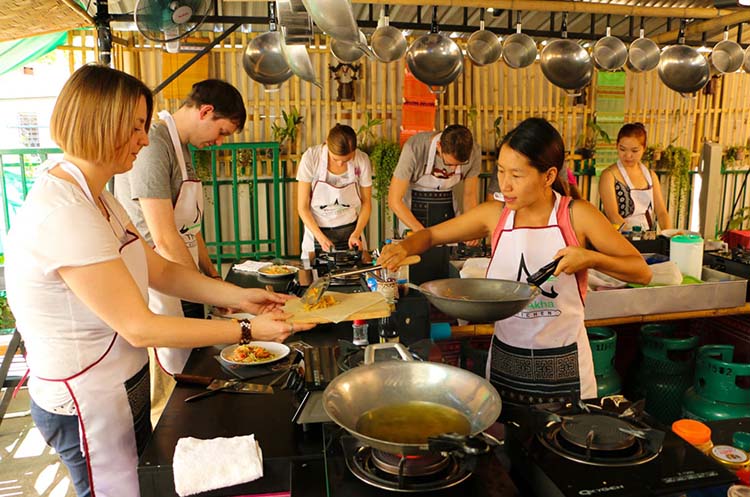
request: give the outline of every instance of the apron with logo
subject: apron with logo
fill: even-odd
[[[65,378],[36,377],[41,381],[64,382],[73,400],[79,422],[81,449],[86,459],[92,496],[101,497],[140,496],[137,471],[138,457],[150,437],[148,357],[145,350],[134,347],[113,331],[112,338],[108,346],[97,359],[77,373]],[[114,230],[121,242],[120,251],[122,259],[145,299],[147,295],[148,273],[145,250],[137,235],[128,230],[105,203],[105,207],[118,225]],[[67,162],[60,162],[60,166],[75,179],[90,201],[97,206],[82,174],[76,166]],[[75,351],[59,350],[60,356],[73,355]]]
[[[643,175],[647,182],[648,186],[644,189],[635,189],[622,163],[618,159],[617,166],[628,187],[631,200],[634,208],[632,214],[624,218],[626,223],[632,226],[641,226],[642,230],[646,231],[654,229],[653,218],[653,188],[651,176],[649,171],[643,164],[639,164]]]
[[[323,232],[334,245],[336,250],[347,250],[349,238],[355,229],[359,213],[361,209],[361,199],[359,189],[357,170],[354,159],[348,162],[346,172],[343,176],[345,180],[345,184],[341,186],[335,186],[328,182],[328,149],[324,143],[321,148],[316,169],[316,176],[311,187],[311,212],[314,219]],[[302,245],[302,255],[307,254],[315,250],[320,250],[320,246],[311,231],[305,227]]]
[[[498,390],[504,402],[515,404],[528,404],[574,400],[580,398],[595,398],[597,393],[593,367],[593,359],[584,324],[584,307],[580,284],[576,276],[563,273],[557,277],[552,277],[542,285],[542,293],[515,316],[496,322],[487,367],[488,378]],[[546,227],[538,228],[514,227],[514,212],[508,209],[500,221],[493,237],[494,249],[486,277],[525,282],[527,277],[551,261],[558,250],[575,243],[569,243],[574,236],[571,228],[567,243],[558,215],[568,216],[569,197],[562,197],[556,193],[556,201]]]
[[[203,198],[202,185],[200,180],[189,178],[186,164],[176,126],[172,117],[167,111],[160,111],[158,116],[167,126],[182,175],[182,181],[174,208],[174,216],[176,226],[197,267],[198,267],[198,249],[196,236],[201,230],[203,207]],[[157,347],[156,356],[160,366],[169,374],[181,373],[192,349],[188,348],[184,349]],[[180,299],[163,294],[153,289],[149,289],[149,307],[155,314],[184,317]]]

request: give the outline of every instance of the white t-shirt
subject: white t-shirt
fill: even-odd
[[[328,150],[322,145],[317,145],[307,149],[300,160],[297,176],[297,181],[312,183],[316,180],[323,150]],[[368,187],[372,186],[372,172],[371,165],[368,155],[357,148],[354,157],[351,162],[354,166],[354,173],[356,177],[356,181],[360,187]],[[339,175],[327,171],[326,182],[338,188],[354,182],[347,171]]]
[[[83,266],[117,259],[125,229],[130,221],[123,207],[109,192],[104,191],[101,196],[110,213],[109,223],[78,186],[44,172],[38,178],[17,215],[7,238],[5,277],[9,302],[27,350],[27,362],[30,369],[29,392],[35,403],[51,413],[75,414],[71,397],[63,382],[42,381],[35,377],[59,379],[74,375],[94,362],[104,353],[112,340],[114,331],[81,302],[61,278],[57,270],[62,267]]]

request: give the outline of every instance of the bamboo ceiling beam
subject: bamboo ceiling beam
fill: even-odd
[[[700,35],[705,32],[722,29],[726,26],[732,26],[744,22],[750,21],[750,12],[744,10],[720,17],[700,22],[696,22],[688,24],[685,34],[686,38],[692,35]],[[650,37],[655,43],[664,43],[675,42],[680,30],[674,30]]]
[[[626,16],[661,17],[696,19],[710,19],[729,14],[734,11],[724,9],[708,8],[651,7],[565,0],[432,0],[427,5],[434,6],[443,6],[481,8],[493,7],[492,9],[545,12],[563,12],[597,14],[608,14]],[[402,5],[411,6],[422,6],[426,5],[424,0],[386,0],[390,6]],[[267,2],[267,0],[224,0],[224,2]],[[352,0],[353,3],[381,3],[370,0]]]
[[[69,7],[72,11],[91,25],[95,24],[93,17],[80,5],[74,0],[62,0],[62,3]]]

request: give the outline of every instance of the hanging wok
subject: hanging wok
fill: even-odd
[[[567,14],[564,14],[562,25],[562,38],[554,40],[547,44],[542,51],[540,63],[543,74],[554,85],[571,92],[575,92],[588,85],[592,78],[594,66],[589,53],[575,41],[567,39]]]
[[[429,281],[418,286],[410,284],[409,286],[423,293],[430,303],[447,315],[476,323],[487,323],[509,318],[522,310],[540,294],[540,287],[556,270],[559,259],[557,259],[527,278],[528,283],[509,280],[482,278],[452,278]]]

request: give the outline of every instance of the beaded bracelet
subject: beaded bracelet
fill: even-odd
[[[249,343],[253,340],[252,335],[252,322],[247,319],[241,319],[236,321],[240,324],[241,332],[241,336],[239,342],[240,345],[244,345]]]

